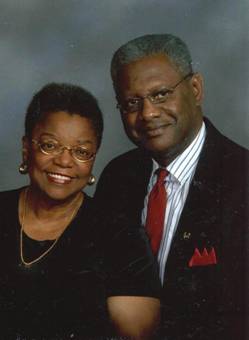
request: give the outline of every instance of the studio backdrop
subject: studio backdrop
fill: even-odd
[[[18,174],[18,167],[21,161],[21,139],[24,132],[24,118],[26,108],[34,93],[49,82],[68,82],[80,85],[88,89],[97,97],[104,114],[105,128],[103,142],[95,163],[94,174],[98,177],[102,169],[111,158],[133,147],[125,135],[115,101],[109,70],[113,52],[122,44],[140,35],[152,33],[171,33],[179,36],[187,43],[192,54],[195,69],[203,74],[205,81],[204,114],[209,117],[219,130],[243,146],[249,147],[249,65],[248,61],[249,49],[248,23],[249,19],[249,0],[234,1],[230,0],[104,0],[0,0],[0,7],[0,140],[0,163],[1,171],[0,190],[12,189],[27,183],[27,178]],[[91,195],[94,191],[93,187],[88,190]]]

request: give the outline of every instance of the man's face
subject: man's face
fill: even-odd
[[[172,160],[186,148],[195,137],[202,124],[202,116],[200,107],[202,96],[202,77],[198,74],[194,74],[181,82],[175,89],[175,90],[167,95],[167,99],[162,103],[152,103],[149,98],[144,98],[140,107],[135,112],[124,111],[121,107],[122,118],[127,135],[134,143],[150,152],[152,156],[161,163],[167,163]],[[165,89],[170,89],[176,85],[185,75],[180,73],[168,58],[163,55],[155,55],[153,56],[145,57],[122,67],[118,75],[117,90],[117,94],[118,100],[121,106],[128,102],[132,106],[134,102],[131,98],[141,98],[149,95],[154,98],[160,98],[161,94],[165,93]]]

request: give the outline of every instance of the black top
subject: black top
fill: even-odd
[[[43,258],[30,266],[25,266],[20,260],[20,225],[18,219],[18,202],[20,189],[0,193],[0,305],[1,339],[31,338],[36,339],[85,339],[89,336],[103,336],[109,332],[106,308],[106,297],[114,295],[135,295],[158,296],[158,284],[152,258],[144,250],[147,244],[141,241],[141,236],[136,233],[130,233],[123,229],[112,234],[108,241],[104,236],[105,232],[101,230],[101,226],[93,225],[93,209],[92,200],[87,196],[74,219],[62,235],[52,250]],[[34,240],[24,238],[24,252],[28,250],[27,246],[34,246]],[[43,245],[37,242],[38,247],[49,247],[49,244]],[[131,246],[134,250],[128,254],[127,249]]]

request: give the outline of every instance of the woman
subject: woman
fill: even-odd
[[[27,187],[0,193],[0,233],[1,265],[0,278],[1,290],[0,297],[1,339],[83,339],[94,336],[103,336],[109,333],[108,318],[110,318],[117,332],[122,335],[136,337],[145,337],[150,335],[158,320],[159,307],[157,286],[152,258],[145,256],[148,246],[133,234],[132,240],[125,229],[118,233],[118,237],[112,237],[106,247],[100,246],[105,256],[100,258],[98,240],[101,240],[101,228],[98,218],[94,225],[94,208],[91,200],[82,190],[86,185],[94,182],[92,171],[94,160],[101,142],[103,126],[102,115],[95,98],[88,92],[77,86],[53,83],[44,87],[34,96],[27,110],[25,124],[25,135],[23,139],[23,162],[19,169],[21,173],[28,173],[31,182]],[[108,268],[117,254],[115,249],[129,246],[141,247],[141,261],[134,261],[131,256],[122,256],[122,260],[117,259],[109,277]],[[144,284],[145,280],[151,284]]]

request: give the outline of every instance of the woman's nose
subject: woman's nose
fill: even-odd
[[[56,164],[62,167],[72,167],[74,163],[74,159],[71,153],[71,149],[65,148],[63,148],[59,154],[54,157],[54,160]]]

